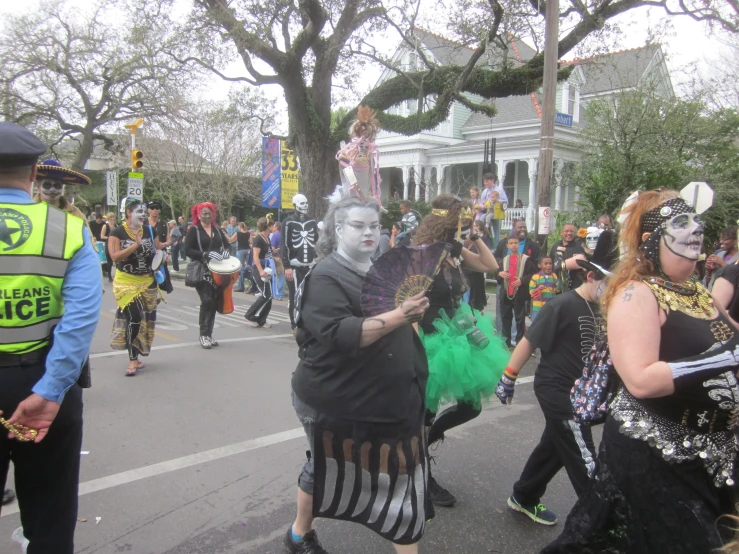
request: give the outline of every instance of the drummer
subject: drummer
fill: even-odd
[[[219,261],[229,258],[230,245],[225,234],[216,223],[216,205],[210,202],[206,202],[192,206],[192,220],[193,226],[188,230],[185,240],[185,251],[187,256],[193,260],[198,260],[206,263],[203,273],[203,279],[195,286],[201,301],[199,317],[200,335],[199,339],[202,348],[209,349],[219,344],[212,336],[216,314],[217,300],[217,286],[210,271],[207,266],[207,262],[213,260]]]

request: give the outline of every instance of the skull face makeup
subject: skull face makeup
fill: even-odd
[[[596,248],[598,240],[603,229],[596,227],[588,227],[586,232],[585,245],[588,250],[592,251]]]
[[[142,226],[144,221],[147,217],[146,208],[146,204],[136,204],[129,213],[129,226],[133,229],[137,229]]]
[[[379,216],[374,209],[363,207],[354,207],[348,210],[345,222],[336,224],[337,248],[338,253],[353,263],[362,270],[368,270],[370,265],[370,259],[379,244],[381,225],[380,227]]]
[[[668,221],[662,233],[662,241],[669,251],[676,255],[689,260],[694,261],[698,260],[703,242],[704,227],[702,222],[697,214],[693,213],[684,213],[675,216]]]
[[[212,221],[212,213],[210,209],[208,208],[203,208],[200,213],[199,215],[201,222],[205,223],[206,224],[210,224]]]
[[[63,192],[63,182],[46,179],[39,184],[38,189],[41,199],[48,204],[57,205],[58,204]]]
[[[301,194],[298,194],[293,197],[292,201],[296,211],[301,214],[306,215],[308,211],[308,201],[307,197]]]

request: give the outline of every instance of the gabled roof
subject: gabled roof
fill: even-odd
[[[573,60],[562,62],[561,66],[577,65],[583,69],[586,81],[581,89],[581,95],[588,95],[597,94],[609,91],[626,89],[635,87],[643,77],[657,55],[661,50],[660,44],[654,43],[642,47],[605,54],[583,59],[577,58]]]
[[[458,65],[462,66],[468,63],[474,52],[474,48],[441,36],[421,28],[415,28],[414,34],[436,59],[440,65]],[[507,51],[498,45],[488,48],[485,55],[480,58],[476,65],[498,65],[505,58],[515,62],[519,56],[525,61],[534,56],[536,51],[521,41],[511,37],[508,42],[508,47]],[[514,53],[514,44],[518,49],[518,53]]]
[[[472,113],[463,126],[463,130],[479,126],[518,122],[530,120],[535,120],[540,118],[540,112],[536,110],[536,105],[532,100],[531,94],[521,96],[512,96],[483,101],[483,103],[495,106],[498,112],[493,119],[484,114],[480,113]]]

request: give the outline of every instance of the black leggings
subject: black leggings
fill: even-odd
[[[126,333],[126,344],[128,348],[129,360],[138,360],[139,352],[133,345],[133,341],[138,335],[140,329],[141,323],[145,317],[146,311],[141,298],[137,297],[122,310],[127,320]]]
[[[196,285],[196,289],[200,297],[201,302],[199,316],[200,336],[212,337],[216,313],[217,291],[211,284],[206,281],[202,281]]]
[[[428,411],[426,414],[427,422],[430,426],[427,439],[429,445],[441,439],[446,431],[470,421],[480,415],[481,408],[468,403],[460,402],[443,410],[442,412],[435,414]]]

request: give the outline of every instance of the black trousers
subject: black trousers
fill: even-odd
[[[270,312],[272,304],[272,284],[271,280],[265,282],[256,274],[254,281],[257,291],[257,297],[255,302],[249,308],[245,315],[245,319],[256,323],[260,326],[264,325]]]
[[[426,416],[427,427],[429,425],[427,441],[429,445],[441,439],[446,431],[470,421],[480,415],[481,411],[481,407],[476,407],[471,404],[460,402],[445,409],[437,414],[427,411]]]
[[[171,259],[173,268],[175,271],[179,271],[179,256],[181,247],[182,246],[178,243],[171,245]]]
[[[288,289],[288,309],[292,330],[296,327],[294,314],[295,306],[295,296],[297,290],[302,283],[311,268],[307,267],[297,267],[293,269],[293,281],[287,281]]]
[[[132,361],[138,359],[139,353],[138,349],[133,345],[133,341],[137,336],[140,330],[141,323],[146,316],[146,311],[143,303],[139,296],[125,307],[122,311],[127,320],[126,333],[126,343],[128,348],[129,360]]]
[[[500,301],[502,324],[502,336],[509,347],[512,343],[511,331],[513,318],[515,315],[516,327],[516,340],[517,344],[523,337],[525,332],[525,324],[526,298],[516,294],[513,299],[509,299],[504,291],[502,291]]]
[[[105,251],[107,263],[104,266],[104,275],[108,275],[109,281],[112,281],[112,270],[114,266],[112,259],[108,250],[108,243],[106,239],[105,244]]]
[[[205,336],[212,337],[216,314],[216,310],[217,290],[210,284],[206,281],[202,281],[196,285],[196,291],[198,292],[201,302],[199,316],[199,320],[200,336]]]
[[[82,442],[82,391],[76,383],[68,391],[46,437],[40,443],[22,442],[8,438],[5,432],[0,433],[0,480],[3,484],[0,490],[4,490],[10,461],[15,465],[15,488],[20,510],[20,517],[25,537],[29,540],[28,554],[74,554],[74,533],[77,520],[80,453]],[[45,372],[45,363],[0,369],[0,408],[5,418],[10,418],[20,402],[32,394],[32,388]]]
[[[595,471],[595,450],[590,427],[579,425],[572,420],[563,420],[546,417],[546,425],[539,443],[531,454],[518,481],[513,486],[514,497],[519,503],[528,506],[538,504],[552,478],[564,467],[576,493],[582,495]]]

